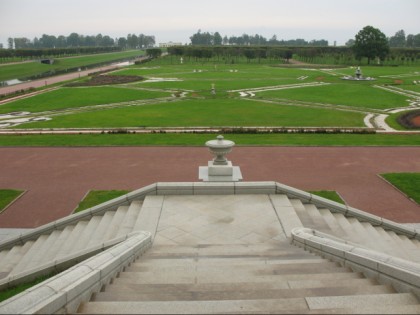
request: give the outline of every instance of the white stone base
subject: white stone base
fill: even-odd
[[[212,162],[209,162],[209,166],[199,166],[199,179],[205,182],[235,182],[240,181],[243,179],[240,168],[239,166],[232,166],[231,161],[229,165],[221,165],[216,166],[212,165]]]

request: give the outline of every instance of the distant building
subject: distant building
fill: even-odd
[[[164,48],[176,46],[182,46],[183,44],[179,42],[170,42],[172,41],[165,43],[159,43],[159,47],[162,48]]]

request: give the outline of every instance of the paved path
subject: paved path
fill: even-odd
[[[186,181],[198,181],[198,166],[205,166],[211,157],[205,147],[107,147],[103,148],[0,148],[0,189],[18,189],[27,190],[26,194],[0,215],[0,228],[32,228],[70,214],[89,190],[125,189],[132,190],[157,182]],[[412,202],[380,178],[377,174],[387,172],[420,172],[420,147],[370,147],[236,147],[229,157],[235,165],[240,165],[245,181],[276,181],[305,190],[337,190],[350,205],[401,223],[420,223],[420,207]]]
[[[115,65],[109,65],[82,71],[78,72],[73,72],[66,74],[49,77],[43,78],[44,79],[35,80],[14,85],[4,87],[0,87],[0,95],[12,93],[23,89],[24,90],[31,88],[38,88],[69,80],[75,79],[79,77],[83,77],[88,75],[94,72],[106,70],[111,70],[116,68],[119,66]]]

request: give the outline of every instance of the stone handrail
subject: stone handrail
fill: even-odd
[[[293,244],[319,254],[326,258],[342,263],[343,265],[351,268],[355,271],[362,272],[368,276],[377,279],[380,283],[387,284],[392,284],[397,291],[404,292],[413,292],[420,298],[420,264],[402,259],[382,253],[360,247],[357,245],[312,229],[299,227],[292,230],[291,235],[291,242]]]
[[[61,272],[83,261],[120,243],[137,234],[137,232],[133,232],[126,235],[115,238],[88,248],[83,249],[74,253],[38,266],[7,277],[0,280],[0,290],[4,290],[8,288],[16,286],[23,283],[27,283],[36,279],[42,276],[46,276],[55,273]]]
[[[151,246],[151,234],[148,232],[136,232],[133,236],[121,243],[95,256],[80,263],[73,267],[9,299],[0,304],[0,314],[4,314],[41,313],[45,314],[64,313],[75,313],[81,302],[88,301],[93,293],[97,292],[129,264]]]

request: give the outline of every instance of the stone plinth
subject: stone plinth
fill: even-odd
[[[242,175],[239,167],[232,165],[232,162],[228,161],[225,156],[230,153],[235,143],[228,140],[224,140],[223,136],[219,135],[216,140],[207,141],[206,144],[210,151],[215,157],[212,161],[209,161],[207,167],[199,167],[199,179],[205,181],[219,181],[223,182],[236,181],[242,181]]]

